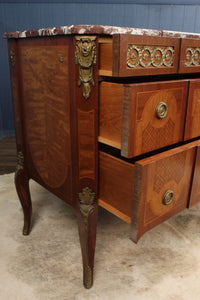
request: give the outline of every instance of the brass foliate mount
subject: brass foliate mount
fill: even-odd
[[[76,36],[75,38],[77,42],[76,44],[75,57],[75,61],[78,66],[79,64],[79,73],[78,86],[82,86],[82,90],[83,96],[86,100],[89,98],[91,91],[91,86],[90,88],[91,83],[94,87],[93,70],[93,65],[96,65],[96,46],[94,41],[96,40],[96,36]]]
[[[22,152],[20,152],[22,151],[18,152],[17,157],[17,164],[15,174],[15,178],[17,178],[18,174],[23,170],[24,166],[24,157]]]
[[[9,54],[10,63],[13,68],[15,65],[15,52],[13,48],[11,48]]]
[[[82,189],[82,192],[79,193],[80,207],[82,213],[84,217],[84,222],[87,226],[88,222],[88,219],[89,215],[93,209],[94,207],[94,203],[95,193],[88,187]]]

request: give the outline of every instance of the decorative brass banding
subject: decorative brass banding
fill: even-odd
[[[156,67],[160,67],[163,63],[163,49],[159,48],[161,47],[157,47],[153,50],[152,55],[152,65]]]
[[[167,190],[164,195],[163,198],[163,203],[164,205],[168,205],[172,203],[174,196],[174,192],[171,190]]]
[[[76,64],[79,65],[79,75],[78,86],[84,85],[82,87],[83,96],[86,100],[89,98],[91,91],[91,86],[90,88],[91,83],[94,87],[93,70],[93,65],[96,65],[96,46],[94,42],[96,40],[96,36],[81,36],[81,35],[75,37],[76,41],[75,60]]]
[[[137,67],[139,65],[140,61],[140,51],[139,47],[138,47],[134,45],[129,45],[127,55],[127,65],[132,68]]]
[[[161,102],[157,105],[156,110],[156,114],[159,119],[163,119],[164,118],[167,116],[168,108],[166,103],[165,102]]]
[[[172,47],[168,47],[164,49],[163,54],[163,64],[167,67],[169,67],[173,65],[174,55],[174,49]]]
[[[192,61],[193,65],[198,66],[200,63],[200,48],[195,48],[193,51]]]
[[[146,46],[144,47],[143,48],[140,53],[140,64],[141,66],[147,68],[145,67],[149,67],[152,63],[152,52],[153,52],[151,47]]]
[[[15,65],[15,53],[14,49],[11,48],[10,51],[9,55],[11,66],[14,67]]]
[[[185,66],[188,66],[192,65],[193,57],[194,49],[192,48],[188,48],[190,47],[186,48],[186,53],[185,62]]]
[[[131,44],[128,45],[127,54],[127,66],[131,68],[135,68],[139,66],[139,65],[144,68],[150,67],[151,66],[156,67],[160,67],[164,65],[166,67],[170,67],[173,65],[174,57],[174,48],[170,46],[164,47],[166,46],[142,46]]]

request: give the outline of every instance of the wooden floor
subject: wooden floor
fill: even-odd
[[[11,173],[15,171],[17,159],[16,152],[15,137],[5,137],[1,139],[0,140],[0,175]]]

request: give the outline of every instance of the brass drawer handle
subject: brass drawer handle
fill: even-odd
[[[156,114],[159,119],[162,119],[166,117],[167,115],[168,108],[166,104],[167,103],[161,102],[157,105],[156,110]]]
[[[168,205],[171,204],[172,201],[174,197],[174,192],[171,190],[167,190],[165,194],[164,193],[163,202],[164,205]]]

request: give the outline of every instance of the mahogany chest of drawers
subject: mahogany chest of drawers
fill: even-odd
[[[131,225],[131,237],[136,243],[145,232],[186,208],[193,206],[200,201],[200,189],[199,185],[200,165],[200,36],[192,34],[125,28],[85,25],[7,33],[9,58],[18,156],[18,161],[15,176],[16,189],[24,211],[24,235],[29,234],[31,226],[31,201],[29,189],[29,179],[33,179],[73,207],[77,214],[83,262],[84,286],[88,288],[92,287],[98,204],[111,212]]]

